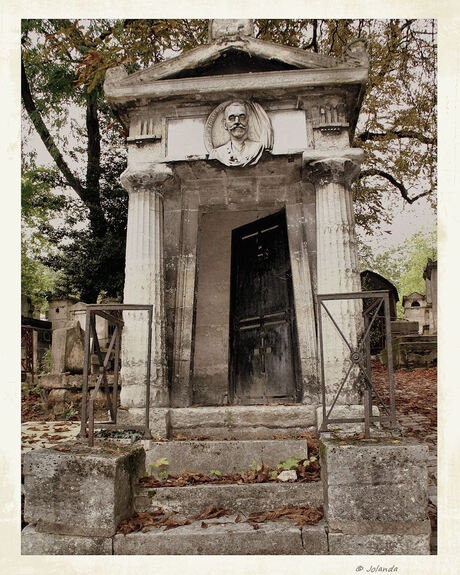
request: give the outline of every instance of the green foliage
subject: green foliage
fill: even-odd
[[[363,250],[361,254],[361,268],[375,271],[390,281],[396,286],[400,299],[397,305],[398,316],[403,317],[402,298],[415,291],[425,295],[425,281],[423,277],[423,272],[429,258],[436,261],[437,253],[436,232],[419,231],[407,241],[381,254],[373,254],[370,249]]]
[[[283,470],[295,470],[298,465],[302,459],[303,458],[297,457],[291,457],[286,460],[281,462],[277,465],[277,468]]]
[[[163,457],[156,460],[155,464],[150,464],[151,469],[153,473],[157,473],[159,478],[165,480],[169,479],[168,478],[168,473],[167,469],[170,464],[170,463],[167,458]]]
[[[50,374],[51,372],[51,360],[52,362],[51,353],[51,348],[48,348],[44,354],[41,360],[39,372],[41,374]]]
[[[250,470],[255,471],[260,471],[262,468],[263,467],[259,464],[258,464],[256,460],[254,460],[251,465],[250,468]]]
[[[30,297],[33,305],[40,305],[43,311],[46,306],[46,300],[53,291],[58,280],[58,274],[43,263],[40,259],[45,255],[50,254],[56,250],[56,243],[46,234],[45,229],[56,213],[65,211],[68,207],[68,202],[65,197],[55,194],[52,189],[56,176],[56,170],[44,168],[37,168],[32,162],[23,166],[21,181],[21,209],[22,213],[21,234],[21,269],[22,293]]]
[[[298,467],[299,463],[303,462],[303,466],[305,467],[309,466],[311,462],[317,461],[317,459],[314,455],[307,459],[301,457],[291,456],[291,457],[279,463],[277,466],[278,469],[287,471],[294,470]]]
[[[210,470],[209,475],[222,476],[222,472],[218,470]]]
[[[65,420],[70,420],[78,415],[79,415],[79,411],[75,408],[73,402],[71,402],[71,404],[67,407],[65,409],[62,414]]]

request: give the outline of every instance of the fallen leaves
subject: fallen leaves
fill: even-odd
[[[437,367],[432,368],[400,369],[394,371],[395,387],[395,398],[397,417],[403,428],[405,436],[418,438],[423,441],[428,433],[436,436],[437,428]],[[373,382],[385,403],[389,406],[389,392],[386,367],[375,361],[372,365],[372,376]]]
[[[218,518],[231,515],[229,510],[216,507],[213,503],[207,508],[196,515],[188,518],[178,518],[176,512],[166,512],[161,508],[148,512],[136,512],[132,517],[121,522],[117,532],[125,535],[136,532],[147,532],[149,527],[161,528],[165,531],[192,523],[200,520],[200,527],[204,529],[214,525],[237,524],[243,521],[241,514],[238,514],[234,520],[205,522]],[[244,522],[249,524],[254,530],[258,530],[261,523],[268,521],[293,521],[299,528],[308,525],[313,525],[319,522],[323,516],[323,507],[312,508],[307,506],[281,506],[274,509],[251,513]]]
[[[247,523],[253,524],[261,523],[267,521],[293,521],[297,526],[302,527],[306,525],[313,525],[319,522],[323,515],[323,507],[312,508],[308,506],[303,507],[297,506],[281,506],[271,510],[260,512],[250,513]]]

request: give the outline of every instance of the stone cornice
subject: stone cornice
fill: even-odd
[[[163,195],[166,187],[173,182],[175,178],[173,170],[165,164],[159,163],[152,163],[135,169],[129,168],[122,173],[120,179],[122,185],[129,193],[144,192],[144,191],[153,192]]]
[[[296,91],[315,86],[337,86],[351,84],[365,84],[368,77],[368,71],[366,67],[339,67],[326,69],[293,70],[270,72],[257,72],[249,74],[238,74],[217,76],[163,80],[145,83],[140,82],[124,84],[131,77],[123,79],[123,70],[117,70],[114,77],[109,77],[104,86],[106,97],[112,106],[122,105],[137,99],[158,100],[165,100],[178,97],[185,97],[198,94],[203,98],[223,95],[230,93],[258,94],[262,92],[265,96],[271,90]]]
[[[363,150],[356,148],[351,148],[337,153],[337,151],[322,151],[318,150],[303,152],[303,179],[311,181],[317,185],[325,185],[330,182],[336,182],[346,185],[350,185],[360,173],[360,167],[363,157]]]

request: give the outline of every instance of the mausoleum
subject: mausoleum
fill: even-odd
[[[209,43],[130,75],[121,66],[106,72],[105,96],[128,131],[128,166],[121,179],[129,197],[124,303],[153,304],[151,408],[223,405],[320,404],[316,295],[361,291],[351,185],[359,173],[362,151],[351,146],[368,75],[368,60],[362,42],[351,43],[342,59],[255,39],[252,20],[210,20]],[[121,402],[133,415],[145,405],[146,324],[140,313],[124,312]],[[333,396],[348,367],[349,350],[333,325],[323,325],[324,363],[328,398]],[[343,335],[356,342],[361,324],[360,301],[331,302]],[[361,404],[358,379],[351,377],[337,403]]]

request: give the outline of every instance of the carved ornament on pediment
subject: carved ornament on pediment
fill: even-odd
[[[209,154],[209,159],[215,159],[227,166],[243,166],[256,164],[264,151],[272,149],[273,143],[273,130],[270,119],[260,104],[244,100],[227,100],[216,107],[209,116],[206,122],[204,134],[204,142]]]

